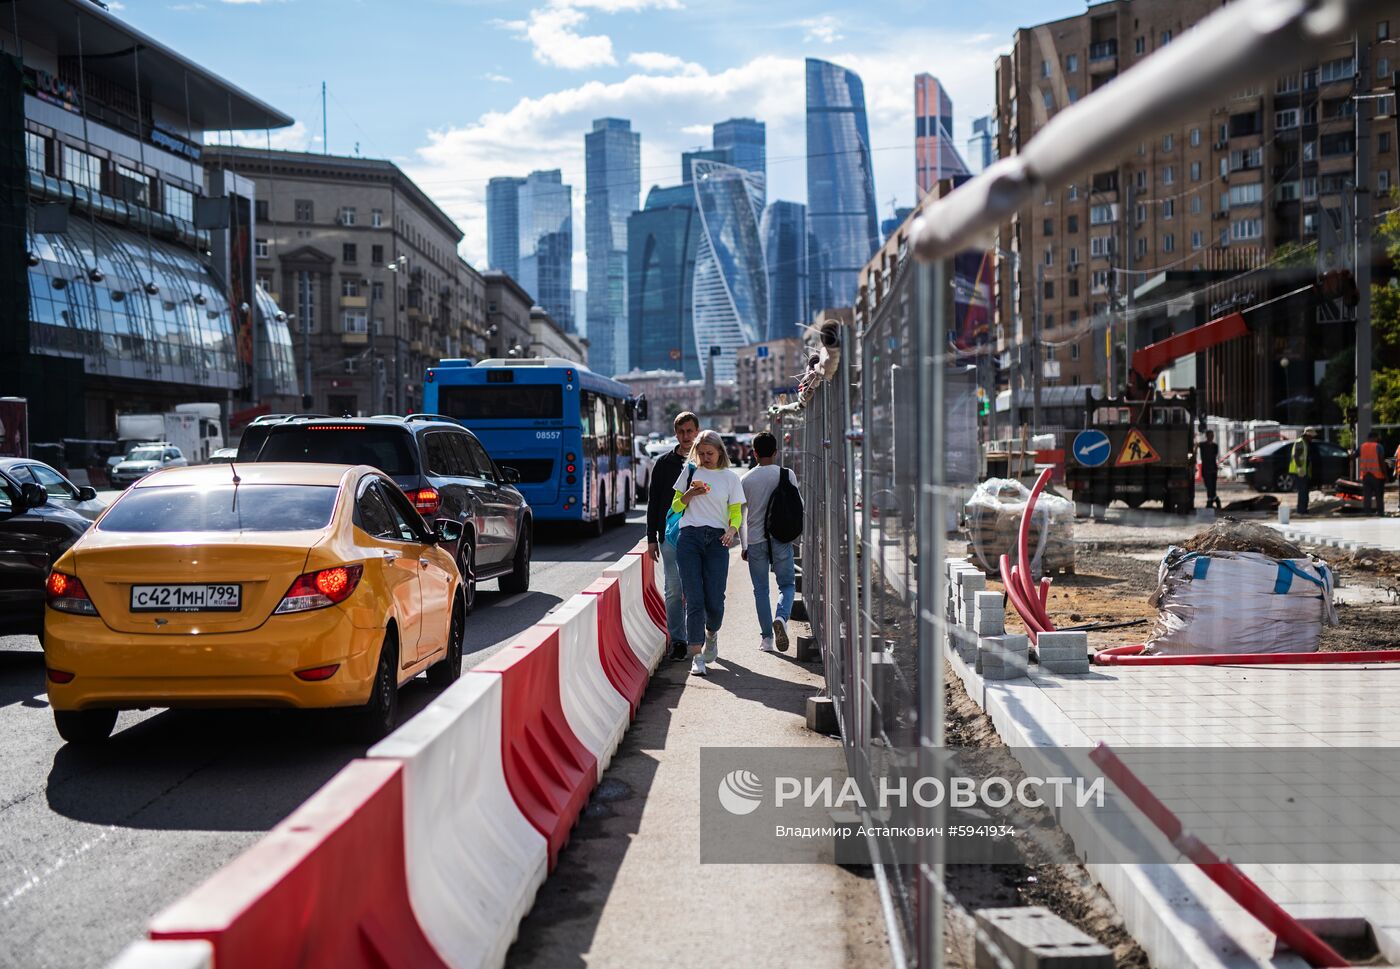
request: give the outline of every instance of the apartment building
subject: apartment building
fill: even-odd
[[[1283,245],[1316,243],[1323,211],[1350,208],[1347,190],[1356,169],[1356,111],[1372,116],[1369,189],[1377,199],[1388,194],[1397,177],[1392,66],[1400,63],[1388,20],[1365,24],[1356,46],[1349,42],[1318,50],[1315,64],[1244,90],[1226,92],[1187,123],[1160,132],[1123,158],[1110,159],[1018,212],[999,234],[994,306],[1001,350],[1012,358],[1017,344],[1028,342],[1038,318],[1046,385],[1121,384],[1130,349],[1170,333],[1136,332],[1135,292],[1164,271],[1201,273],[1201,284],[1268,263]],[[1221,0],[1107,0],[1079,15],[1016,31],[1012,52],[996,62],[997,156],[1015,155],[1049,120],[1163,47],[1222,5]],[[1292,333],[1258,331],[1244,344],[1210,353],[1219,387],[1247,377],[1265,399],[1279,392],[1265,362],[1285,345],[1314,359],[1325,358],[1346,335],[1305,329],[1311,317],[1299,308]],[[1356,94],[1382,94],[1376,99],[1356,100]]]
[[[740,348],[736,355],[736,383],[738,406],[738,422],[755,430],[765,429],[769,426],[768,407],[783,395],[796,395],[798,380],[805,370],[807,352],[801,340],[795,336],[754,343]]]

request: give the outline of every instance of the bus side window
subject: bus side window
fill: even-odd
[[[593,433],[593,396],[587,392],[581,392],[579,396],[580,430],[584,453],[584,457],[592,457]]]
[[[609,455],[611,451],[609,445],[613,430],[609,416],[608,400],[600,395],[594,395],[594,407],[595,452],[597,456]]]

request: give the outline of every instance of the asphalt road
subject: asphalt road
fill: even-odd
[[[365,748],[340,741],[329,718],[311,711],[151,711],[122,713],[112,740],[98,752],[66,747],[55,731],[45,695],[42,654],[35,637],[0,637],[0,967],[75,969],[103,966],[130,942],[142,937],[148,919],[230,860],[286,816]],[[602,569],[643,537],[643,512],[637,511],[627,525],[590,540],[539,530],[529,593],[507,596],[485,582],[468,625],[464,667],[474,666],[600,575]],[[404,688],[401,709],[404,720],[422,709],[436,693],[421,676]]]

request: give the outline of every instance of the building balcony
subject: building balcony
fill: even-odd
[[[424,352],[424,341],[420,340],[412,340],[410,343],[410,350],[413,352]]]
[[[367,308],[368,304],[367,296],[349,296],[341,295],[339,304],[341,308]]]
[[[345,332],[341,334],[341,344],[347,346],[360,346],[367,345],[368,341],[368,334],[364,333]]]

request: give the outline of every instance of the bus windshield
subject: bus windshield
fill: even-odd
[[[563,395],[561,385],[485,384],[485,385],[443,386],[439,388],[438,413],[461,421],[511,419],[528,420],[563,419]]]

